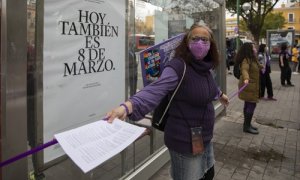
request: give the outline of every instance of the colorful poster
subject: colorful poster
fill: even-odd
[[[279,56],[279,52],[280,54],[282,44],[286,44],[289,48],[293,46],[295,30],[289,29],[287,30],[268,30],[267,33],[268,43],[270,54],[273,59],[277,59]]]
[[[137,53],[137,58],[138,56],[141,63],[141,67],[143,79],[143,83],[145,87],[146,86],[152,82],[159,78],[164,68],[164,65],[173,58],[175,51],[174,53],[175,48],[179,45],[183,38],[184,34],[180,34],[176,36],[156,45],[150,47],[144,50]]]
[[[43,56],[43,142],[47,142],[53,139],[55,134],[84,125],[104,117],[106,112],[120,103],[125,100],[125,41],[126,1],[122,0],[45,0],[44,5],[44,33]],[[58,146],[52,146],[44,150],[44,162],[46,163],[61,156],[64,151]]]

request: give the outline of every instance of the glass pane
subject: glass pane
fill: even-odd
[[[222,17],[220,9],[220,4],[217,2],[224,2],[222,1],[200,1],[192,0],[188,1],[174,0],[157,0],[147,1],[135,0],[135,32],[129,35],[134,41],[136,59],[139,59],[137,71],[138,78],[137,87],[137,92],[144,87],[143,82],[142,68],[145,68],[143,62],[143,58],[137,58],[143,50],[150,47],[155,44],[156,45],[189,30],[190,26],[195,23],[201,23],[205,24],[211,28],[216,39],[223,38],[221,35],[223,30],[221,21]],[[140,145],[144,150],[136,146],[134,155],[136,160],[136,164],[149,157],[149,148],[153,149],[153,153],[164,146],[163,133],[159,131],[156,131],[156,135],[153,140],[154,142],[153,146],[149,145],[149,141],[145,139],[144,145]],[[217,71],[213,75],[219,85],[221,78]],[[220,47],[222,46],[222,41],[216,41],[220,44],[216,44]],[[148,152],[142,154],[137,152]],[[146,119],[142,121],[151,121]]]

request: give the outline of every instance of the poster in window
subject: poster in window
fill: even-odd
[[[184,36],[184,32],[180,34],[167,40],[163,42],[152,46],[148,48],[137,53],[137,57],[138,57],[141,63],[141,69],[143,78],[143,82],[144,86],[146,86],[159,78],[164,68],[165,64],[173,58],[175,54],[175,50],[176,48],[181,42]]]
[[[44,6],[44,33],[43,56],[43,141],[47,142],[52,139],[54,134],[83,125],[90,122],[103,118],[106,112],[117,105],[125,99],[125,19],[125,13],[126,1],[120,0],[45,0]],[[44,152],[44,162],[46,163],[64,154],[62,150],[59,146],[48,147]]]

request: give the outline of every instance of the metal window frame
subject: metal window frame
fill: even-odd
[[[26,78],[27,70],[27,60],[26,55],[27,49],[26,40],[27,36],[26,31],[20,31],[20,29],[27,29],[27,11],[26,7],[27,7],[26,1],[12,0],[1,0],[1,127],[1,160],[6,160],[14,156],[27,150],[27,102],[26,98],[27,94]],[[2,179],[27,179],[27,159],[25,158],[1,168],[2,173],[1,176]]]

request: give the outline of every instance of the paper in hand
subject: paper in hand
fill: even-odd
[[[106,121],[100,120],[80,127],[57,134],[55,134],[55,137],[67,155],[72,159],[74,163],[78,165],[82,170],[85,173],[93,169],[120,152],[128,146],[138,138],[145,130],[145,128],[139,127],[125,122],[118,119],[115,119],[111,124]]]

